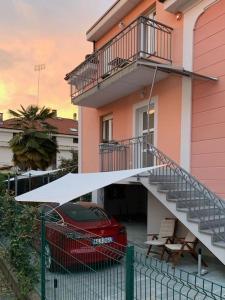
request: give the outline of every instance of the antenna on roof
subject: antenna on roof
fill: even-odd
[[[40,72],[46,68],[45,64],[39,64],[34,66],[34,71],[37,71],[38,72],[38,76],[37,89],[37,107],[39,104],[39,92],[40,88],[39,90],[40,82]]]

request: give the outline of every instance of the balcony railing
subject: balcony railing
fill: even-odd
[[[147,150],[148,143],[153,144],[154,140],[154,134],[150,133],[149,135],[140,136],[135,138],[116,142],[103,143],[99,145],[100,159],[100,171],[113,171],[130,169],[139,168],[150,166],[154,164],[153,160],[153,156]]]
[[[71,72],[67,74],[65,79],[71,84],[71,97],[72,99],[80,95],[112,75],[118,71],[141,58],[146,58],[159,63],[171,63],[171,35],[173,29],[159,22],[142,16],[137,19],[111,40],[105,45],[92,54],[82,63]]]

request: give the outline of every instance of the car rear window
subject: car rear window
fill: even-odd
[[[72,219],[76,221],[91,221],[108,220],[108,217],[105,212],[101,209],[97,207],[89,207],[91,208],[82,207],[81,205],[71,204],[70,205],[66,205],[61,207],[61,211],[62,209],[64,213]]]

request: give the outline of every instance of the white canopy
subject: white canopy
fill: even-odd
[[[46,171],[38,170],[31,170],[26,172],[20,175],[27,177],[31,176],[34,177],[46,175],[52,173],[58,172],[61,169],[56,169],[54,170],[44,170]]]
[[[54,170],[49,170],[45,171],[37,170],[31,170],[21,174],[22,175],[18,175],[16,179],[18,180],[22,179],[26,179],[30,177],[38,177],[46,175],[57,172],[63,169],[56,169]],[[15,177],[11,177],[13,178],[7,179],[6,178],[5,182],[12,181],[16,180],[15,179]]]
[[[155,166],[153,167],[127,170],[119,171],[106,172],[92,173],[84,173],[74,174],[70,173],[50,183],[26,193],[23,194],[14,198],[18,201],[29,202],[49,202],[58,203],[61,205],[81,196],[106,186],[120,181],[125,179],[160,167],[161,166]]]

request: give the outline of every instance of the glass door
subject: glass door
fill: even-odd
[[[148,56],[155,55],[157,51],[156,47],[157,43],[156,39],[157,35],[157,30],[155,27],[154,22],[150,21],[148,21],[146,25],[145,34],[145,46],[146,56]],[[156,10],[154,7],[151,11],[146,14],[146,17],[154,21],[156,18]]]
[[[154,104],[153,102],[148,113],[148,106],[145,106],[137,110],[137,134],[140,138],[139,139],[138,153],[136,156],[136,163],[135,163],[137,167],[145,167],[154,165],[154,161],[152,155],[147,151],[148,147],[148,144],[154,144],[155,118],[155,111]]]

